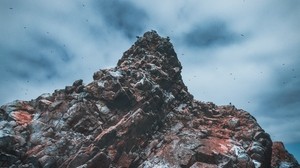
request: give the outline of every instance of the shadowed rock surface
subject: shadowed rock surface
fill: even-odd
[[[273,143],[268,134],[260,127],[255,118],[248,113],[231,105],[223,106],[218,106],[212,103],[206,103],[194,100],[181,79],[181,71],[182,67],[168,38],[162,38],[154,31],[144,33],[144,37],[139,37],[133,46],[125,52],[115,68],[100,70],[94,73],[92,82],[86,85],[80,80],[75,81],[72,86],[68,86],[51,94],[44,94],[31,101],[17,101],[1,106],[0,113],[0,167],[41,167],[54,168],[58,167],[79,168],[101,168],[118,167],[143,168],[164,167],[185,168],[192,167],[215,168],[219,167],[230,168],[237,168],[300,167],[297,162],[284,148],[283,144],[278,142]]]

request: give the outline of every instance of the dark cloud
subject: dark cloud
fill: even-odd
[[[274,85],[270,86],[273,90],[269,93],[264,93],[261,97],[261,103],[260,107],[262,107],[265,111],[264,115],[272,115],[276,117],[283,117],[285,118],[298,117],[300,113],[299,107],[300,105],[300,78],[299,73],[300,75],[300,69],[296,65],[300,63],[300,61],[295,60],[294,64],[287,64],[283,63],[275,70],[276,72],[273,77],[274,81]]]
[[[52,38],[48,35],[45,36],[37,34],[32,34],[31,36],[33,40],[34,43],[37,43],[33,46],[37,46],[36,51],[38,51],[42,49],[45,49],[47,53],[44,54],[49,55],[49,57],[56,60],[57,59],[62,61],[66,63],[71,61],[73,57],[71,54],[69,54],[67,50],[65,45],[60,43],[57,39],[54,39]]]
[[[147,15],[143,10],[138,8],[133,4],[132,3],[119,0],[113,0],[107,1],[103,0],[101,1],[96,1],[94,5],[103,18],[106,23],[111,26],[115,29],[121,31],[129,38],[131,38],[143,32],[143,28],[146,26],[145,24],[147,20]]]
[[[19,64],[19,65],[7,67],[7,71],[17,78],[26,79],[33,79],[37,78],[48,79],[54,78],[54,77],[59,75],[57,68],[55,67],[55,63],[46,56],[41,53],[38,53],[32,57],[29,56],[22,53],[17,53],[11,57],[11,61],[18,60]]]
[[[59,75],[58,70],[56,66],[54,61],[47,55],[38,51],[30,50],[31,51],[19,50],[15,49],[17,50],[7,52],[6,58],[4,64],[2,64],[4,71],[3,73],[6,74],[7,79],[8,78],[14,78],[24,80],[29,79],[27,80],[38,79],[48,79],[53,78]]]
[[[22,80],[28,79],[31,80],[36,79],[34,80],[49,79],[56,78],[60,76],[61,67],[65,67],[63,65],[71,62],[73,57],[70,55],[64,45],[59,44],[57,40],[52,39],[46,35],[42,36],[38,34],[33,34],[26,40],[26,44],[19,43],[20,47],[13,48],[2,46],[2,61],[1,65],[5,71],[2,73],[7,73],[6,76],[12,78],[18,78]]]
[[[231,44],[240,40],[241,38],[240,36],[229,29],[225,22],[221,21],[210,21],[208,22],[204,22],[199,25],[196,25],[190,32],[186,33],[183,39],[186,45],[193,47],[197,47],[201,48],[212,47]]]

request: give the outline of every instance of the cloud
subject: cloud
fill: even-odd
[[[229,30],[225,22],[221,21],[207,21],[209,22],[204,22],[199,25],[194,26],[192,30],[184,35],[183,40],[184,38],[184,43],[190,47],[207,48],[209,47],[224,46],[234,43],[238,42],[240,39],[239,35]],[[243,36],[245,35],[240,35]]]
[[[107,1],[103,0],[105,1],[95,1],[95,5],[96,9],[101,15],[106,23],[108,25],[112,26],[115,30],[122,31],[123,31],[125,35],[129,38],[131,38],[141,33],[147,21],[147,16],[145,12],[137,7],[132,3],[118,0],[113,0]]]
[[[285,65],[284,63],[284,66],[288,66],[288,67],[282,69],[280,73],[280,70],[277,71],[277,76],[275,76],[275,84],[273,92],[269,94],[269,97],[268,97],[266,102],[264,102],[265,105],[271,108],[278,108],[278,109],[282,108],[282,106],[286,108],[296,109],[298,104],[299,106],[300,104],[300,96],[299,98],[300,92],[300,78],[299,76],[300,72],[298,68],[290,65]],[[292,112],[288,110],[285,114],[289,112]],[[296,113],[293,114],[297,115]]]
[[[48,79],[58,77],[61,73],[59,72],[62,65],[70,63],[72,60],[72,56],[68,52],[68,51],[63,44],[60,44],[58,40],[53,39],[48,36],[42,35],[38,33],[27,36],[26,44],[22,42],[16,43],[16,47],[18,45],[20,46],[13,48],[8,45],[2,43],[2,55],[1,57],[3,61],[2,66],[6,72],[10,73],[9,76],[22,79],[26,79],[30,80],[37,79]]]
[[[11,56],[12,61],[17,59],[18,61],[15,65],[7,67],[6,69],[10,74],[11,75],[17,78],[24,79],[29,79],[36,78],[38,75],[38,78],[44,79],[50,79],[57,75],[58,75],[58,71],[55,67],[53,62],[46,57],[38,56],[34,58],[27,57],[23,55],[16,55],[12,57]]]
[[[62,62],[66,63],[70,62],[73,58],[74,57],[70,54],[69,54],[67,49],[66,48],[65,44],[61,44],[59,40],[55,39],[54,39],[50,36],[51,37],[47,36],[47,37],[37,34],[34,34],[30,36],[33,38],[34,43],[36,43],[35,46],[39,46],[40,47],[35,50],[36,51],[46,50],[48,57],[59,61],[64,61]]]

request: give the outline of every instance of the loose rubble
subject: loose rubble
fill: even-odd
[[[119,167],[142,168],[181,168],[195,167],[214,168],[221,167],[228,168],[241,167],[245,168],[292,167],[299,167],[298,163],[284,148],[283,144],[277,142],[273,143],[270,137],[259,125],[253,116],[246,112],[231,105],[219,106],[194,100],[181,78],[181,71],[182,67],[168,38],[162,38],[154,31],[150,31],[141,36],[130,49],[125,52],[115,68],[100,70],[94,73],[92,83],[84,84],[82,80],[78,80],[64,89],[56,90],[51,94],[44,94],[31,101],[17,101],[1,106],[0,111],[0,167],[12,167],[83,168],[102,168]]]

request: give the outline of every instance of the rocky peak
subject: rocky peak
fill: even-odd
[[[138,39],[132,47],[124,53],[122,57],[118,62],[117,66],[114,68],[106,70],[101,70],[95,73],[93,77],[95,82],[99,83],[112,80],[113,86],[109,86],[118,90],[121,86],[120,81],[126,85],[122,90],[129,89],[125,95],[132,95],[133,93],[137,94],[139,92],[143,93],[156,90],[160,88],[164,91],[164,96],[169,95],[170,98],[175,96],[177,101],[188,101],[192,100],[192,95],[189,94],[187,88],[182,80],[181,73],[182,67],[173,48],[173,45],[169,42],[169,38],[164,38],[159,36],[156,31],[145,32],[144,37],[138,37]],[[119,102],[116,104],[123,104]],[[110,87],[105,87],[106,89]],[[134,105],[136,102],[133,102]]]
[[[284,148],[280,143],[273,143],[269,135],[260,127],[255,118],[248,113],[231,105],[223,106],[218,106],[212,103],[206,103],[195,100],[188,91],[182,80],[180,72],[182,67],[168,38],[162,38],[154,31],[150,31],[139,37],[137,41],[122,57],[115,68],[100,70],[94,73],[92,83],[84,84],[82,80],[77,80],[70,86],[57,90],[51,94],[44,94],[30,101],[17,101],[1,106],[0,111],[0,167],[46,167],[91,168],[128,167],[132,168],[175,167],[191,168],[202,167],[213,168],[222,167],[226,168],[237,167],[257,168],[280,167],[299,167],[298,163]]]
[[[132,47],[127,51],[124,54],[117,64],[121,67],[126,67],[130,68],[137,69],[149,70],[158,68],[168,72],[171,71],[175,71],[169,74],[175,74],[180,75],[181,68],[182,68],[180,63],[174,50],[169,38],[164,38],[159,36],[156,31],[151,31],[145,33],[142,37],[138,37],[138,39]]]
[[[173,48],[173,45],[169,42],[169,38],[165,38],[161,37],[154,31],[144,33],[143,37],[138,37],[137,41],[129,50],[125,52],[122,58],[118,61],[118,66],[123,69],[138,69],[144,71],[148,71],[152,77],[163,77],[159,83],[165,88],[167,88],[171,85],[176,81],[181,81],[181,71],[182,67]]]

